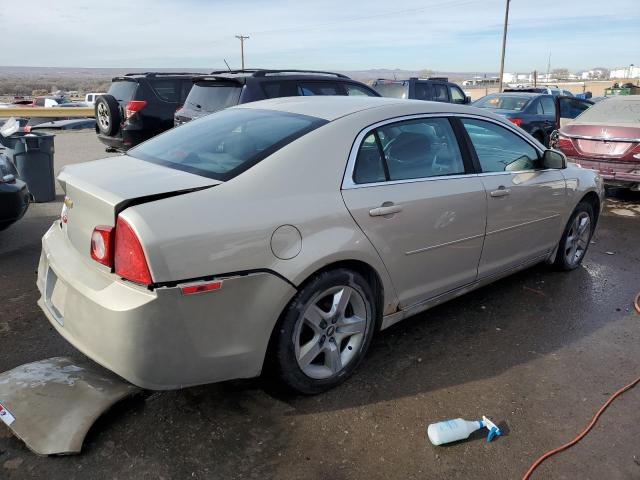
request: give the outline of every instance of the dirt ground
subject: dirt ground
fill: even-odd
[[[630,301],[640,289],[640,194],[619,194],[609,199],[583,267],[571,273],[558,273],[544,266],[535,267],[405,321],[378,335],[365,361],[352,378],[339,388],[315,397],[284,396],[260,379],[223,383],[125,400],[103,416],[92,428],[80,456],[36,457],[0,423],[0,479],[238,479],[242,478],[277,479],[518,479],[540,454],[573,438],[612,393],[640,375],[640,316],[634,313]],[[40,238],[61,209],[61,195],[55,203],[33,205],[25,218],[0,235],[0,372],[28,362],[59,355],[80,356],[51,327],[36,305],[35,271],[40,253]],[[584,441],[544,463],[533,479],[640,479],[640,390],[637,386],[615,402]],[[502,426],[505,435],[488,445],[479,432],[466,441],[445,447],[433,447],[426,438],[427,424],[449,418],[477,419],[485,413]],[[56,140],[56,167],[106,155],[92,131],[59,134]]]

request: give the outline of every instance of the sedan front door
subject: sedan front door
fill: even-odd
[[[559,241],[562,230],[562,214],[566,204],[566,183],[561,170],[543,168],[540,152],[520,134],[496,121],[462,117],[461,121],[471,141],[477,162],[482,171],[481,178],[487,193],[487,216],[486,235],[478,274],[479,278],[491,276],[539,259],[551,252]]]
[[[399,297],[400,307],[404,308],[475,281],[484,237],[486,217],[486,194],[481,180],[473,171],[469,155],[463,157],[455,134],[449,119],[428,117],[387,123],[361,133],[356,140],[343,185],[343,198],[354,219],[377,250],[390,274]]]

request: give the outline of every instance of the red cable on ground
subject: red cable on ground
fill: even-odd
[[[577,443],[590,431],[606,408],[619,396],[626,391],[632,388],[640,382],[640,377],[613,394],[595,415],[590,423],[579,435],[569,442],[557,448],[547,452],[534,462],[523,477],[523,480],[528,480],[536,468],[545,460],[551,456],[564,450],[569,448]],[[636,299],[636,309],[638,306],[638,299],[640,293]]]

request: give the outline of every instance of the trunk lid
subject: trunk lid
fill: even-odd
[[[562,128],[560,134],[570,140],[574,149],[581,156],[606,160],[626,161],[640,163],[640,158],[635,157],[639,153],[640,143],[640,127],[635,127],[619,125],[605,125],[573,123]]]
[[[61,219],[61,226],[72,244],[83,255],[90,256],[90,244],[92,231],[98,225],[114,226],[117,214],[128,205],[143,203],[210,187],[220,184],[220,181],[173,169],[128,156],[124,155],[100,160],[67,166],[63,169],[58,178],[66,194]]]

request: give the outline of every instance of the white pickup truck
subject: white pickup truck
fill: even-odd
[[[103,92],[101,93],[87,93],[85,96],[84,102],[89,106],[94,106],[96,100],[98,96],[106,94]]]

